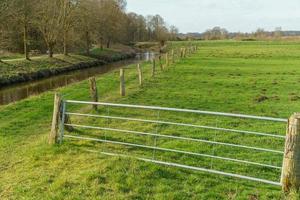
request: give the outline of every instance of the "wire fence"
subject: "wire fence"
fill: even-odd
[[[63,104],[63,115],[68,118],[62,117],[61,130],[61,141],[65,139],[92,142],[93,146],[101,145],[101,152],[107,155],[130,157],[154,163],[228,176],[280,186],[281,167],[284,150],[286,119],[248,115],[185,109],[150,106],[131,105],[83,101],[65,100]],[[67,106],[72,105],[99,105],[98,111],[76,112],[68,111]],[[64,126],[67,130],[72,127],[72,131],[65,131]]]

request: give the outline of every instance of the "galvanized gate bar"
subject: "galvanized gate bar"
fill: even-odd
[[[147,162],[169,166],[177,167],[186,169],[199,171],[213,173],[213,174],[229,176],[230,177],[238,178],[247,180],[259,182],[273,185],[277,186],[281,186],[282,184],[279,182],[271,181],[263,179],[256,178],[247,176],[230,173],[223,172],[215,170],[208,169],[204,168],[196,167],[175,163],[160,161],[138,157],[130,156],[122,154],[117,154],[113,153],[103,152],[88,150],[90,152],[96,153],[100,153],[104,155],[110,156],[114,156],[131,158]]]
[[[137,144],[131,143],[121,142],[109,140],[105,140],[93,138],[77,136],[66,135],[65,137],[68,138],[78,139],[94,141],[106,143],[110,143],[123,145],[128,146],[140,147],[148,149],[153,149],[163,151],[173,152],[191,155],[195,155],[198,156],[211,158],[223,160],[234,162],[242,163],[259,166],[264,167],[272,168],[276,169],[280,169],[282,168],[277,166],[265,164],[254,162],[236,159],[228,158],[224,157],[216,156],[205,154],[198,153],[185,151],[172,149],[157,147],[150,146]]]
[[[65,124],[66,126],[82,128],[93,129],[100,130],[104,130],[120,132],[136,134],[144,135],[148,135],[152,136],[168,138],[184,140],[191,141],[206,143],[211,144],[221,145],[226,146],[235,147],[253,150],[269,152],[281,154],[284,154],[284,152],[270,149],[255,147],[253,147],[242,145],[227,143],[211,141],[207,140],[190,138],[175,136],[159,134],[149,133],[134,131],[119,129],[108,128],[100,127],[88,126],[84,125],[70,124]]]
[[[203,168],[190,166],[188,165],[184,165],[176,163],[167,162],[150,159],[132,156],[127,156],[129,155],[110,153],[106,152],[102,152],[91,150],[87,150],[88,152],[99,153],[103,154],[103,155],[120,157],[129,158],[131,158],[147,162],[169,166],[198,171],[207,172],[214,174],[227,176],[237,178],[253,181],[258,182],[269,184],[276,186],[281,186],[281,184],[280,182],[270,181],[265,179],[261,179],[247,176],[237,174],[229,173],[224,172],[215,170]]]
[[[169,108],[165,107],[149,106],[134,105],[122,104],[105,103],[99,102],[76,101],[74,100],[66,100],[67,103],[79,104],[98,105],[109,106],[116,107],[135,108],[146,109],[155,110],[170,111],[181,112],[194,113],[210,115],[224,116],[229,117],[233,117],[251,119],[261,120],[279,122],[287,122],[288,120],[286,119],[269,117],[265,117],[249,115],[240,114],[236,114],[219,112],[205,111],[197,110],[185,109]]]
[[[285,139],[285,136],[272,134],[268,133],[264,133],[252,131],[247,131],[241,130],[231,129],[216,127],[206,126],[190,124],[182,123],[169,122],[165,121],[149,120],[133,118],[121,117],[106,116],[100,115],[88,114],[74,113],[68,112],[65,114],[70,115],[76,116],[93,117],[98,118],[113,119],[124,120],[141,122],[154,123],[172,125],[183,126],[190,127],[206,129],[213,130],[228,132],[240,133],[245,134],[249,134],[263,136],[279,138]]]

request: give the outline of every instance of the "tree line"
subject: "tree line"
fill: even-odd
[[[172,39],[176,39],[179,30],[174,26],[168,26],[163,18],[158,15],[144,16],[133,13],[126,13],[126,0],[0,0],[0,49],[15,52],[20,52],[24,53],[26,59],[29,59],[29,54],[31,50],[38,50],[44,53],[48,53],[49,57],[53,57],[54,51],[63,52],[65,56],[71,51],[83,50],[88,56],[93,45],[97,45],[102,48],[106,47],[110,48],[112,43],[132,44],[139,41],[158,41],[163,45],[166,40]]]
[[[283,31],[281,27],[277,27],[274,31],[266,31],[262,28],[258,28],[255,32],[250,33],[236,32],[230,32],[224,28],[218,27],[218,26],[211,29],[209,29],[202,33],[189,33],[183,36],[181,39],[191,39],[212,40],[222,40],[227,39],[248,40],[255,40],[274,39],[279,39],[289,33],[289,31]],[[292,33],[295,35],[298,33]]]

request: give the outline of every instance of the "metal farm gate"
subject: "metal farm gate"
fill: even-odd
[[[254,181],[275,185],[282,185],[280,180],[284,150],[285,134],[287,119],[217,112],[149,106],[119,104],[68,100],[62,100],[62,116],[60,122],[59,141],[68,140],[79,140],[83,142],[92,142],[96,149],[97,143],[101,144],[99,152],[111,156],[117,156],[132,157],[136,159],[164,165],[177,167]],[[88,105],[98,107],[97,111],[91,110],[79,112],[72,112],[73,107]]]

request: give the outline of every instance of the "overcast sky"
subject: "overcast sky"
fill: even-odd
[[[215,26],[220,26],[226,28],[230,31],[236,31],[251,32],[260,27],[266,30],[273,30],[277,27],[281,27],[285,30],[300,30],[300,0],[127,0],[127,10],[128,12],[132,11],[143,15],[156,14],[160,14],[166,21],[170,25],[175,24],[180,30],[180,32],[202,32]]]

